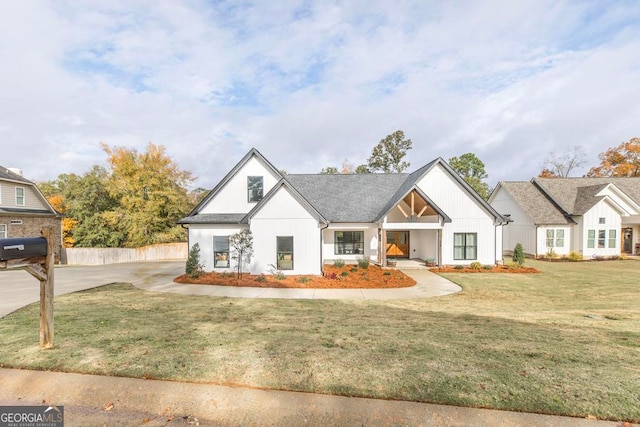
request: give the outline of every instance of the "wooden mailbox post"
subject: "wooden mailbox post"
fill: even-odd
[[[40,323],[39,344],[41,348],[52,348],[54,343],[53,301],[54,293],[54,246],[51,228],[45,228],[40,232],[46,241],[46,256],[29,256],[22,258],[11,259],[0,262],[0,269],[24,269],[40,281]]]

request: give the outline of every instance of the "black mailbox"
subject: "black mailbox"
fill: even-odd
[[[23,258],[43,256],[47,256],[47,242],[45,238],[41,237],[36,237],[34,238],[16,238],[0,239],[0,261],[4,261]]]

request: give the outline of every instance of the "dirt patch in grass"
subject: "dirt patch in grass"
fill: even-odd
[[[446,267],[434,268],[430,270],[438,273],[541,273],[538,269],[531,267],[524,267],[524,266],[515,268],[505,265],[497,265],[491,266],[483,267],[479,269],[474,269],[470,267],[466,266],[461,269],[457,269],[453,267]]]
[[[186,274],[178,277],[173,281],[178,283],[246,287],[287,288],[317,288],[346,289],[363,288],[367,289],[378,288],[398,288],[415,286],[416,282],[405,274],[397,270],[383,269],[378,266],[370,265],[367,269],[351,265],[347,265],[343,267],[338,267],[330,265],[324,265],[324,276],[300,275],[279,276],[275,275],[251,275],[245,274],[239,279],[236,274],[228,273],[206,273],[197,278],[189,278]]]

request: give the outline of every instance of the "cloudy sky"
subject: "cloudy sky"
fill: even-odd
[[[484,161],[492,186],[500,180],[527,180],[539,173],[544,158],[553,150],[559,153],[581,144],[589,155],[582,173],[597,163],[600,152],[640,134],[640,1],[479,0],[467,1],[257,1],[141,0],[123,1],[1,1],[0,10],[0,166],[21,168],[27,178],[38,181],[53,179],[62,173],[84,173],[94,164],[106,164],[100,142],[144,151],[149,141],[163,146],[178,164],[198,177],[194,185],[210,188],[253,146],[279,167],[293,173],[312,173],[348,159],[355,164],[365,163],[375,143],[400,128],[414,143],[408,157],[412,170],[440,156],[446,159],[471,151]]]

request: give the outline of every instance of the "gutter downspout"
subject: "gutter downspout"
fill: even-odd
[[[325,223],[327,224],[325,226],[320,228],[320,271],[323,276],[324,271],[323,270],[324,263],[323,254],[323,231],[329,227],[329,223]]]

